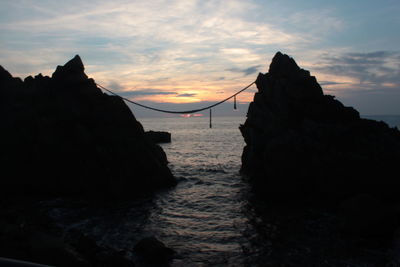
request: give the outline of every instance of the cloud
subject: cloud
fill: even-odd
[[[178,92],[172,91],[165,91],[154,89],[141,89],[143,90],[138,90],[124,91],[117,93],[120,95],[125,97],[132,98],[142,96],[148,96],[167,95],[172,95],[176,97],[193,97],[197,95],[197,93],[183,93],[179,94]],[[115,86],[111,88],[118,89]]]
[[[239,0],[213,0],[201,1],[171,0],[133,1],[121,0],[110,1],[106,0],[86,1],[72,0],[59,2],[48,0],[34,1],[12,0],[0,2],[0,63],[15,75],[23,77],[41,72],[48,75],[52,73],[57,65],[64,63],[76,54],[80,54],[85,64],[87,74],[98,82],[114,89],[128,96],[156,100],[158,94],[165,101],[198,101],[189,96],[195,96],[200,100],[216,99],[224,94],[229,96],[240,85],[250,82],[253,74],[279,50],[293,55],[304,68],[306,61],[316,72],[331,74],[321,78],[329,89],[348,86],[351,90],[370,90],[382,87],[393,91],[399,83],[399,69],[400,53],[387,51],[398,42],[390,42],[379,51],[364,53],[359,52],[341,53],[349,48],[341,46],[350,39],[358,39],[353,34],[350,20],[335,7],[324,4],[318,5],[294,2],[289,5],[279,1]],[[345,44],[354,46],[362,43],[366,49],[375,42],[375,34],[367,39]],[[320,51],[334,50],[342,52],[321,55]],[[243,96],[251,100],[253,90],[244,92]],[[318,59],[322,63],[315,68]],[[138,89],[128,93],[129,88]],[[385,42],[385,37],[379,43]]]
[[[332,75],[350,77],[359,82],[358,87],[361,88],[375,87],[374,88],[384,87],[391,88],[389,87],[400,89],[400,57],[399,59],[400,52],[390,51],[375,51],[373,52],[364,53],[356,52],[350,52],[337,55],[332,55],[326,54],[322,56],[321,66],[317,67],[316,69],[321,72],[330,74]]]
[[[252,67],[242,69],[238,68],[231,68],[227,69],[228,71],[242,73],[245,75],[243,76],[247,76],[258,72],[258,70],[261,66],[262,65],[258,65],[254,66],[250,66]]]
[[[198,95],[195,93],[185,93],[181,94],[178,94],[177,97],[192,97]]]
[[[372,52],[364,53],[354,52],[350,52],[337,56],[331,56],[327,55],[322,57],[329,62],[334,60],[337,64],[357,66],[365,67],[370,66],[383,65],[385,62],[396,54],[395,52],[387,51],[376,51]]]
[[[114,81],[110,81],[108,84],[108,88],[109,88],[116,91],[121,91],[123,88],[118,82]]]
[[[20,1],[16,0],[6,4],[0,3],[1,8],[13,14],[0,24],[0,32],[5,48],[18,52],[30,50],[34,52],[29,54],[25,52],[25,60],[28,56],[35,59],[37,49],[42,49],[47,59],[57,53],[60,58],[79,53],[99,69],[103,76],[126,79],[125,74],[128,68],[135,78],[144,80],[150,71],[154,76],[159,75],[175,77],[177,71],[181,76],[195,73],[218,77],[224,69],[234,66],[251,66],[264,61],[265,47],[269,45],[284,46],[295,43],[299,45],[308,41],[301,34],[289,33],[281,29],[271,21],[258,21],[251,18],[255,11],[262,14],[256,1],[224,1],[220,0],[200,1],[173,0],[169,1],[129,1],[119,0],[113,1],[97,0],[94,4],[90,2],[72,0],[67,2],[57,3],[46,0],[38,2]],[[221,49],[232,52],[245,52],[240,55],[229,53],[221,53]],[[118,72],[122,67],[126,70]]]
[[[322,86],[331,85],[337,85],[348,84],[343,82],[327,81],[321,81],[318,83]]]
[[[299,30],[305,30],[314,35],[313,39],[319,38],[317,36],[325,35],[333,31],[338,31],[342,30],[346,26],[343,20],[335,14],[335,10],[328,8],[321,9],[313,8],[314,9],[309,9],[292,13],[282,19],[288,23],[292,27]]]
[[[143,90],[139,90],[127,91],[119,92],[120,95],[126,97],[130,97],[145,96],[164,95],[177,95],[177,92],[167,91],[162,91],[154,89],[141,89]]]
[[[177,92],[171,91],[166,91],[157,89],[147,88],[143,88],[139,90],[124,90],[124,88],[121,84],[116,81],[111,81],[108,84],[106,88],[121,96],[128,98],[133,98],[141,96],[147,96],[168,95],[175,95],[179,96]]]

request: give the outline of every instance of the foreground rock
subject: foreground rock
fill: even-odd
[[[133,251],[137,254],[142,258],[144,262],[155,264],[167,264],[172,257],[175,252],[170,248],[166,247],[163,243],[154,237],[147,237],[139,241],[135,246]]]
[[[255,189],[260,192],[259,196],[278,198],[282,200],[295,203],[299,201],[317,199],[343,199],[363,193],[382,199],[393,199],[399,197],[400,180],[397,174],[397,165],[400,159],[400,133],[397,129],[388,127],[385,123],[360,118],[359,113],[353,108],[344,106],[332,96],[324,94],[315,77],[311,76],[309,72],[300,68],[290,56],[277,53],[273,59],[267,74],[259,74],[256,82],[258,91],[249,107],[246,122],[240,128],[246,143],[242,156],[242,172],[248,176]]]
[[[16,259],[31,262],[53,266],[68,267],[72,266],[81,267],[99,266],[110,267],[123,267],[134,266],[134,263],[127,258],[124,251],[117,251],[111,248],[100,246],[91,238],[74,229],[66,231],[58,227],[40,206],[29,202],[20,200],[17,202],[0,203],[1,212],[0,225],[0,258]],[[10,264],[0,261],[0,266],[11,266]],[[11,265],[13,266],[23,266],[21,265]]]
[[[96,85],[93,79],[89,79],[84,72],[84,67],[80,58],[77,56],[63,66],[58,66],[52,77],[38,75],[34,77],[29,76],[23,81],[18,78],[14,78],[0,65],[0,108],[2,116],[0,147],[0,157],[2,176],[0,181],[1,195],[9,194],[62,195],[86,195],[95,194],[108,198],[114,196],[133,197],[139,192],[146,192],[175,184],[175,180],[167,166],[167,159],[161,148],[145,138],[143,127],[135,118],[128,106],[120,98],[104,94]]]

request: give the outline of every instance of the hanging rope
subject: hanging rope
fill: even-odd
[[[236,99],[236,94],[234,97],[234,110],[237,110]]]
[[[211,108],[212,108],[221,104],[227,101],[233,97],[235,101],[234,106],[236,110],[236,96],[249,88],[254,84],[255,84],[255,81],[245,87],[229,97],[221,101],[206,107],[198,109],[182,111],[173,111],[160,109],[141,104],[128,99],[119,95],[115,93],[109,89],[104,87],[101,85],[96,83],[97,86],[113,95],[117,96],[124,100],[128,102],[144,108],[156,111],[165,113],[178,114],[188,114],[195,113],[209,109],[210,109],[210,129],[211,127]]]

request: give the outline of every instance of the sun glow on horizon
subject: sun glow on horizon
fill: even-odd
[[[185,118],[198,117],[202,117],[205,115],[200,113],[195,113],[193,114],[181,114],[178,116]]]
[[[123,84],[118,84],[110,85],[110,89],[116,93],[134,101],[148,101],[160,103],[175,103],[177,104],[203,102],[217,102],[227,98],[245,87],[249,79],[247,78],[244,82],[237,81],[209,82],[187,81],[176,83],[178,84],[168,85],[169,81],[164,84],[166,85],[147,86],[142,86],[138,83]],[[248,102],[252,101],[253,95],[257,87],[253,86],[236,97],[243,102]]]

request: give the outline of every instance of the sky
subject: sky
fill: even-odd
[[[310,71],[317,79],[326,94],[334,95],[346,105],[355,107],[362,114],[400,114],[400,2],[396,0],[351,0],[322,1],[310,0],[209,0],[194,1],[188,0],[148,1],[122,0],[95,0],[91,1],[71,0],[58,1],[50,0],[0,0],[0,64],[16,77],[24,77],[37,74],[52,75],[57,65],[64,64],[78,53],[85,64],[86,74],[97,82],[132,100],[153,106],[175,110],[196,108],[222,100],[255,80],[259,72],[266,73],[272,58],[278,50],[295,58],[299,66]],[[252,88],[238,96],[239,111],[232,111],[233,103],[228,103],[220,107],[214,114],[219,115],[245,114],[256,89]],[[133,111],[138,117],[157,116],[161,114],[135,107]]]

